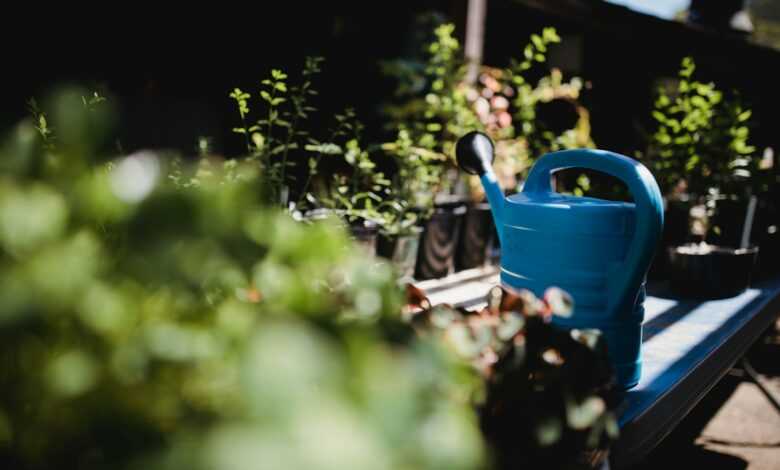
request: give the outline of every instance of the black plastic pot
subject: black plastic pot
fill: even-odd
[[[780,201],[780,195],[774,195],[768,194],[759,197],[751,238],[751,242],[760,248],[755,274],[755,279],[768,279],[776,277],[780,274],[780,228],[780,211],[778,207],[778,201]]]
[[[454,259],[459,237],[461,223],[466,212],[466,205],[462,202],[451,202],[437,205],[432,216],[424,225],[421,237],[414,277],[419,280],[439,278],[454,272]]]
[[[362,220],[358,220],[351,223],[349,227],[350,233],[353,239],[363,246],[370,255],[375,255],[377,252],[377,244],[378,228],[376,223],[372,221]]]
[[[414,275],[420,241],[420,236],[422,229],[418,227],[414,227],[412,233],[403,235],[395,235],[389,236],[380,233],[377,238],[377,254],[392,261],[398,270],[402,278],[408,278]]]
[[[677,247],[671,247],[667,250],[668,268],[670,287],[674,293],[687,297],[708,299],[732,297],[739,294],[749,287],[753,271],[759,250],[756,246],[740,249],[709,245],[707,250],[701,250],[699,245],[684,245]]]
[[[498,230],[494,222],[493,226],[491,242],[488,247],[488,264],[493,265],[500,265],[501,251],[500,239],[498,234]]]
[[[455,256],[454,267],[456,271],[484,266],[489,261],[495,232],[495,227],[489,204],[484,203],[469,205],[463,219],[460,229],[459,238]]]
[[[780,270],[780,266],[777,261],[780,254],[780,233],[778,233],[778,225],[779,221],[775,200],[770,193],[758,196],[755,214],[750,233],[750,244],[758,246],[760,250],[755,274],[757,278],[765,279],[776,276]],[[715,202],[715,209],[710,225],[719,229],[708,237],[714,244],[726,246],[740,246],[743,228],[748,207],[748,201],[743,199],[722,199]]]
[[[377,247],[378,225],[373,221],[362,219],[357,219],[349,222],[342,216],[340,220],[349,231],[351,238],[366,249],[367,253],[373,256],[377,253]],[[331,209],[323,208],[318,208],[305,213],[302,220],[311,222],[337,216],[338,212]]]
[[[715,203],[714,211],[709,223],[710,227],[717,227],[717,230],[711,230],[708,236],[708,241],[716,245],[735,247],[740,245],[744,223],[748,207],[748,201],[741,199],[719,199],[714,201]]]
[[[691,241],[690,236],[690,210],[693,202],[686,200],[667,200],[664,215],[664,225],[662,235],[657,247],[655,256],[647,274],[648,279],[656,280],[667,279],[669,274],[668,259],[666,252],[668,248],[682,245]]]

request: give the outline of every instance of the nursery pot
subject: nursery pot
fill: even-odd
[[[688,244],[669,248],[667,252],[669,280],[672,291],[682,296],[707,299],[732,297],[741,293],[749,287],[752,273],[758,253],[758,247],[754,246],[746,248],[733,248],[709,245]]]
[[[341,221],[348,230],[352,239],[365,248],[366,252],[372,256],[376,254],[377,250],[377,245],[378,225],[373,221],[359,218],[353,221],[349,222],[340,216]],[[325,208],[318,208],[306,212],[303,217],[305,221],[314,221],[321,220],[338,215],[338,211]]]
[[[683,245],[689,241],[690,233],[690,212],[691,208],[694,203],[689,199],[676,199],[672,200],[667,200],[664,214],[664,225],[662,235],[662,242],[666,247]]]
[[[780,259],[780,215],[776,201],[780,201],[780,195],[770,193],[759,196],[755,220],[750,241],[760,247],[760,253],[758,257],[755,275],[755,279],[768,279],[776,277],[780,271],[780,263],[776,260]]]
[[[377,253],[377,242],[378,228],[376,223],[368,220],[359,219],[349,224],[350,233],[353,239],[360,245],[365,248],[368,253],[373,256]]]
[[[489,255],[492,247],[495,231],[495,227],[489,204],[485,203],[476,203],[468,206],[461,225],[455,257],[454,266],[456,271],[484,266],[489,259]]]
[[[777,194],[765,193],[757,196],[754,218],[749,235],[749,242],[759,247],[759,252],[754,277],[764,279],[774,277],[778,271],[777,259],[780,252],[778,228],[778,216],[776,202]],[[740,245],[749,204],[748,200],[742,199],[729,198],[716,200],[714,214],[711,221],[711,225],[718,228],[717,232],[711,234],[710,239],[717,245],[736,246]]]
[[[690,241],[690,210],[693,203],[688,199],[666,199],[664,214],[664,225],[661,238],[658,243],[655,256],[647,274],[647,278],[653,280],[668,279],[668,259],[664,254],[670,247],[674,247],[682,245]]]
[[[748,206],[748,201],[743,199],[722,198],[715,200],[715,209],[712,217],[710,221],[710,226],[717,227],[718,230],[708,234],[708,240],[717,245],[724,246],[739,246],[741,240],[743,227]]]
[[[420,234],[423,228],[417,227],[412,227],[412,232],[404,235],[391,235],[379,234],[377,238],[377,254],[390,260],[397,269],[403,278],[408,278],[414,275],[420,241]]]
[[[466,212],[466,205],[461,200],[437,204],[431,217],[424,225],[419,247],[414,277],[419,280],[438,278],[446,276],[454,271],[454,258],[463,217]]]

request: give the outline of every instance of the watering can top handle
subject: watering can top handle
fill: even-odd
[[[579,168],[595,170],[616,177],[626,183],[633,196],[636,207],[636,227],[633,240],[621,269],[617,269],[614,276],[609,283],[611,305],[623,309],[634,305],[636,293],[634,288],[642,283],[651,260],[663,227],[663,203],[657,183],[648,169],[639,162],[625,156],[607,151],[587,149],[576,149],[549,153],[540,158],[533,166],[524,187],[524,192],[551,192],[551,175],[554,171],[569,168]]]

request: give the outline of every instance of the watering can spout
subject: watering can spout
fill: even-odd
[[[492,167],[494,156],[494,148],[491,139],[483,133],[472,131],[459,139],[456,146],[456,156],[459,167],[467,173],[479,176],[489,203],[496,227],[498,227],[499,242],[503,243],[502,232],[504,207],[506,203],[503,191],[498,183],[497,179]]]

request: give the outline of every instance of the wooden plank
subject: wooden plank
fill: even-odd
[[[621,434],[619,441],[612,447],[611,460],[613,468],[625,468],[641,459],[660,443],[773,322],[780,311],[780,279],[760,284],[733,298],[702,302],[676,300],[667,296],[648,296],[642,354],[643,370],[639,385],[626,393],[624,400],[618,411]]]

